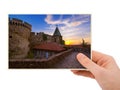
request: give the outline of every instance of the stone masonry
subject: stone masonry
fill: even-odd
[[[30,34],[32,26],[26,22],[24,22],[21,20],[20,20],[13,18],[14,19],[9,19],[9,57],[12,58],[25,58],[26,57],[29,50],[29,43],[30,45],[29,40]]]

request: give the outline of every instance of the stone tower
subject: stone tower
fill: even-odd
[[[53,41],[57,43],[62,44],[63,40],[62,42],[62,36],[59,30],[59,29],[57,25],[53,35]]]
[[[25,58],[27,55],[29,51],[29,43],[30,45],[29,40],[30,34],[32,26],[26,22],[24,22],[21,20],[14,18],[10,19],[9,17],[9,58]]]

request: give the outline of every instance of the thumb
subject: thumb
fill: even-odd
[[[80,53],[77,55],[77,57],[78,61],[85,67],[93,74],[95,74],[93,75],[97,74],[97,72],[101,69],[100,66],[99,66],[96,64],[86,56],[84,54]]]

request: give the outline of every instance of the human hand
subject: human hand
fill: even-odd
[[[95,51],[92,51],[92,59],[91,61],[88,57],[81,53],[80,52],[77,56],[78,61],[85,67],[89,70],[88,71],[82,70],[71,70],[74,74],[79,75],[80,75],[96,79],[96,80],[103,90],[120,90],[120,70],[113,58],[114,57],[112,57],[108,55],[103,54]]]

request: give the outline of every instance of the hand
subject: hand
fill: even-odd
[[[85,67],[89,70],[88,71],[86,70],[87,71],[83,70],[70,70],[75,74],[80,75],[96,79],[96,80],[103,90],[120,90],[120,70],[113,58],[113,57],[94,51],[92,53],[92,59],[91,61],[88,57],[81,53],[80,52],[77,56],[78,61]]]

